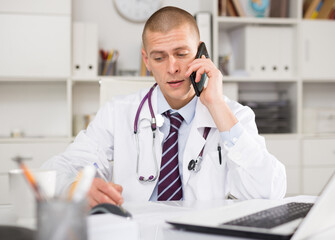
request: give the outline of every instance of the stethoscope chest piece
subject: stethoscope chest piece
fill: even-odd
[[[157,127],[159,127],[163,126],[164,120],[163,116],[161,114],[157,114],[156,116],[155,114],[156,122]]]
[[[201,168],[201,164],[202,158],[201,156],[198,156],[196,160],[193,160],[193,159],[189,162],[188,166],[188,170],[196,172],[199,172]]]

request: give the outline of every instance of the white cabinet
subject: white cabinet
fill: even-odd
[[[0,77],[66,77],[70,75],[70,34],[71,20],[70,16],[52,16],[24,14],[6,14],[0,13],[0,30],[1,34],[0,43]]]
[[[1,166],[0,173],[6,173],[11,169],[18,168],[17,164],[11,159],[15,157],[20,156],[29,158],[31,159],[26,161],[27,165],[32,168],[38,168],[44,162],[48,159],[57,154],[63,152],[66,147],[70,142],[69,138],[62,141],[58,140],[51,141],[53,140],[43,142],[40,140],[35,142],[31,141],[32,142],[17,142],[11,143],[9,142],[0,144],[1,160]]]
[[[67,82],[65,81],[39,81],[31,82],[9,81],[0,81],[0,110],[1,114],[0,135],[1,138],[8,138],[15,129],[20,132],[24,137],[70,137],[69,133],[69,129],[67,91]]]
[[[334,63],[335,49],[334,45],[335,33],[335,21],[323,21],[305,20],[301,23],[302,31],[302,51],[303,55],[302,60],[302,77],[306,79],[316,79],[320,80],[325,79],[335,79],[335,72]]]
[[[306,194],[319,194],[329,179],[335,171],[335,138],[322,138],[310,138],[304,139],[302,144],[303,164],[303,192]]]
[[[268,151],[276,157],[280,161],[285,165],[287,178],[287,196],[298,195],[301,191],[301,159],[300,144],[300,140],[298,136],[266,136],[266,143]]]
[[[293,167],[297,167],[301,166],[300,142],[299,138],[296,136],[284,136],[280,137],[268,136],[266,138],[266,143],[268,151],[275,156],[286,166]]]
[[[25,163],[32,169],[39,168],[43,162],[55,155],[61,153],[67,147],[71,140],[70,139],[46,140],[41,140],[31,139],[33,140],[11,141],[1,142],[0,147],[0,159],[1,163],[0,174],[0,204],[9,204],[9,199],[8,172],[9,170],[18,168],[17,164],[11,159],[17,156],[28,157],[31,159]]]
[[[317,167],[305,167],[307,168],[303,168],[303,187],[302,192],[305,194],[312,195],[316,195],[320,194],[322,190],[334,172],[334,167],[332,168],[325,167],[321,168]]]
[[[317,138],[319,139],[307,139],[303,140],[303,164],[306,166],[311,167],[316,166],[320,166],[332,168],[335,170],[335,139],[323,139]]]
[[[63,14],[70,15],[71,13],[71,0],[0,0],[1,12],[10,13],[16,12],[17,13],[23,13],[27,14],[31,13],[36,14]]]
[[[63,151],[71,141],[71,95],[70,73],[71,65],[71,0],[0,0],[0,110],[1,114],[0,125],[0,159],[1,163],[0,174],[0,204],[8,203],[8,170],[19,167],[11,159],[17,155],[33,158],[26,164],[32,168],[37,168],[46,160],[52,156]],[[11,135],[21,136],[21,138],[12,138]]]
[[[302,190],[301,181],[302,177],[301,170],[302,172],[301,167],[286,167],[287,185],[287,189],[286,196],[294,196],[299,195],[303,192]]]

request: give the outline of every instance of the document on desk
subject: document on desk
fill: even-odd
[[[102,214],[92,215],[88,217],[88,232],[89,240],[103,240],[113,236],[113,239],[125,239],[129,240],[148,239],[161,239],[164,235],[163,231],[164,227],[172,228],[164,222],[168,218],[175,217],[193,209],[182,202],[127,202],[122,205],[133,215],[133,219],[126,219],[126,218],[110,214]]]
[[[111,214],[95,214],[97,215],[92,215],[88,217],[87,221],[88,227],[88,239],[91,240],[119,239],[135,240],[139,240],[139,229],[138,224],[134,221],[117,215]]]

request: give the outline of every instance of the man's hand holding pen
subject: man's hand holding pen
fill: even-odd
[[[99,178],[94,178],[90,189],[88,193],[88,199],[90,207],[93,207],[98,204],[103,203],[109,203],[117,205],[122,205],[123,201],[124,201],[122,195],[122,186],[114,183],[112,182],[105,182],[103,179]]]

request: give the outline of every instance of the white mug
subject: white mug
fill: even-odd
[[[32,218],[36,217],[36,201],[34,193],[32,188],[28,182],[25,178],[22,169],[15,169],[10,171],[9,172],[9,186],[10,198],[14,213],[19,218]],[[31,170],[32,174],[42,190],[46,196],[46,197],[50,198],[54,197],[55,193],[56,185],[56,171],[52,170],[34,169]]]

